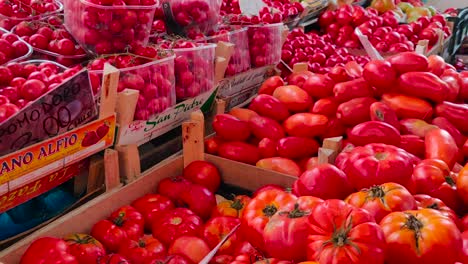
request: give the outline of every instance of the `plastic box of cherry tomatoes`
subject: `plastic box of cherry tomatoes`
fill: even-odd
[[[176,104],[174,67],[174,54],[169,56],[159,59],[149,61],[140,65],[124,68],[119,68],[120,74],[118,89],[118,93],[126,89],[139,90],[139,96],[135,112],[134,120],[147,120]],[[91,62],[89,73],[93,91],[97,96],[100,88],[103,70],[92,70],[97,66]],[[103,68],[104,61],[103,60],[102,65]],[[101,68],[101,66],[96,67]]]
[[[32,55],[33,51],[32,47],[26,42],[15,34],[12,33],[0,27],[0,65],[12,62],[18,62],[27,59]]]
[[[0,27],[1,27],[7,30],[10,30],[16,25],[23,21],[35,21],[44,19],[50,16],[58,14],[63,11],[63,5],[59,1],[53,0],[46,0],[34,2],[31,1],[30,5],[26,4],[27,0],[10,0],[5,2],[4,8],[0,11]]]
[[[186,48],[174,48],[173,50],[176,56],[175,61],[175,70],[176,84],[175,88],[177,101],[182,101],[197,96],[214,88],[214,72],[215,52],[216,44],[194,44],[194,47]]]
[[[80,44],[89,51],[98,54],[106,54],[124,52],[129,45],[133,46],[138,45],[146,45],[149,39],[150,32],[155,10],[157,5],[154,0],[103,0],[64,0],[65,26]]]
[[[282,35],[284,28],[284,23],[275,23],[277,24],[253,25],[248,27],[248,33],[250,54],[251,62],[252,67],[260,67],[268,65],[278,64],[281,59]]]
[[[230,43],[234,44],[234,51],[229,62],[228,66],[226,70],[225,76],[232,76],[246,71],[250,69],[251,65],[249,51],[249,43],[248,39],[247,28],[238,27],[234,27],[230,29],[222,29],[217,31],[214,36],[208,37],[199,41],[200,42],[217,43],[221,41]]]

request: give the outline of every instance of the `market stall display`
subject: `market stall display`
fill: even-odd
[[[467,242],[468,76],[461,46],[466,35],[464,9],[439,10],[420,0],[326,1],[252,0],[198,1],[104,0],[54,1],[18,0],[0,2],[0,111],[0,263],[103,263],[154,264],[158,263],[219,264],[276,263],[280,264],[383,263],[468,264]]]

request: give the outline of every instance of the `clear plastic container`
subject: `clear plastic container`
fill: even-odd
[[[23,61],[27,59],[31,56],[33,52],[33,48],[26,42],[22,39],[23,38],[18,37],[18,40],[22,42],[26,45],[28,49],[27,53],[23,55],[10,60],[4,63],[5,64],[13,62],[18,62]],[[6,33],[8,33],[10,32],[2,28],[0,28],[0,35],[2,35]]]
[[[248,27],[249,47],[250,51],[251,65],[254,67],[260,67],[268,65],[278,64],[281,60],[282,34],[284,27],[283,23],[276,23],[278,24],[253,25]]]
[[[54,15],[56,15],[62,12],[63,10],[63,4],[58,1],[54,0],[52,3],[56,5],[57,9],[52,12],[45,13],[38,15],[30,15],[26,17],[22,18],[11,17],[0,14],[0,27],[1,27],[7,30],[10,30],[16,25],[23,21],[33,21],[42,20]]]
[[[186,48],[174,49],[176,57],[175,60],[175,68],[176,84],[175,88],[177,101],[180,101],[192,98],[204,92],[211,90],[214,86],[214,72],[215,52],[216,44],[200,44],[199,46],[192,48]]]
[[[57,66],[57,69],[59,69],[59,72],[63,72],[69,69],[69,68],[61,64],[54,61],[49,60],[37,59],[31,59],[33,60],[29,60],[20,62],[20,64],[25,65],[30,64],[39,65],[43,63],[53,64],[53,65]]]
[[[47,60],[55,61],[65,66],[70,67],[81,63],[87,60],[89,55],[85,54],[69,55],[64,55],[60,54],[47,50],[40,49],[35,47],[33,47],[28,44],[31,48],[31,54],[34,50],[34,54],[32,54],[32,58],[36,59]],[[16,27],[16,26],[11,29],[11,32],[15,33]],[[77,46],[78,44],[75,40],[72,41],[74,41]],[[55,27],[50,25],[52,29]],[[41,21],[37,21],[35,22],[39,22]]]
[[[244,72],[250,69],[251,65],[249,51],[249,43],[248,39],[247,28],[235,27],[232,31],[224,30],[224,29],[218,32],[218,35],[212,36],[199,41],[199,42],[216,43],[221,41],[228,42],[234,44],[234,51],[229,62],[226,72],[225,76],[232,76],[236,74]]]
[[[174,65],[175,54],[165,58],[153,61],[140,65],[132,67],[119,69],[120,73],[118,88],[118,93],[126,89],[131,89],[138,90],[140,93],[135,113],[134,120],[146,120],[162,112],[176,103]],[[89,70],[90,78],[93,90],[97,93],[100,89],[103,71]]]
[[[215,27],[218,23],[220,19],[220,1],[216,0],[171,0],[170,3],[173,16],[174,20],[178,25],[182,31],[188,34],[188,32],[193,30],[198,31],[205,34],[211,32]],[[169,24],[167,29],[170,31]],[[161,14],[161,11],[156,12]]]
[[[124,52],[129,45],[146,45],[148,42],[154,14],[157,4],[145,6],[144,5],[138,6],[109,6],[99,5],[83,0],[64,0],[65,26],[80,44],[89,51],[96,54],[106,54]]]

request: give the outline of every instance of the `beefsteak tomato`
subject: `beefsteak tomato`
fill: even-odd
[[[459,172],[456,183],[456,186],[460,197],[466,205],[467,203],[468,205],[468,164],[466,164],[463,169]]]
[[[20,260],[20,264],[40,264],[44,263],[51,264],[79,264],[78,260],[71,254],[69,253],[67,244],[64,240],[56,238],[50,237],[43,237],[38,239],[31,243],[24,253]]]
[[[165,196],[157,194],[148,194],[143,196],[132,202],[132,206],[138,211],[142,214],[145,221],[145,229],[151,232],[152,223],[164,213],[175,208],[174,204],[170,199]]]
[[[186,235],[191,236],[195,236],[200,235],[202,231],[203,225],[202,219],[194,213],[188,209],[184,208],[176,208],[176,209],[169,211],[165,213],[158,219],[153,223],[152,227],[153,233],[152,231],[153,236],[160,241],[165,245],[168,246],[177,238]]]
[[[68,252],[75,257],[80,264],[89,263],[96,263],[98,258],[98,257],[107,255],[104,246],[97,240],[93,237],[89,235],[85,234],[70,234],[64,238],[64,239],[68,246]]]
[[[192,236],[182,236],[173,241],[169,249],[169,254],[176,254],[181,255],[185,257],[194,263],[199,263],[205,256],[209,254],[210,250],[209,246],[208,246],[204,240],[198,237]]]
[[[126,258],[129,262],[134,263],[145,263],[150,261],[154,259],[162,259],[166,257],[167,253],[165,246],[158,240],[154,238],[150,235],[146,235],[136,240],[127,240],[122,243],[119,249],[119,253]]]
[[[429,209],[422,209],[402,212],[395,212],[388,215],[382,220],[380,224],[384,232],[387,243],[386,263],[391,264],[451,264],[457,261],[459,252],[462,250],[462,241],[461,234],[456,225],[447,217],[435,210]]]
[[[204,228],[202,232],[202,238],[207,242],[208,246],[212,249],[218,245],[230,232],[240,224],[240,220],[241,219],[227,216],[221,216],[212,218],[206,222]],[[240,232],[236,231],[231,237],[229,237],[219,249],[217,254],[232,254],[235,252],[236,248],[241,241]]]
[[[414,195],[414,197],[416,201],[418,209],[432,209],[438,211],[443,215],[449,218],[450,219],[459,227],[460,231],[463,231],[463,227],[461,222],[458,218],[455,211],[453,210],[449,207],[441,200],[437,198],[434,198],[428,195],[422,194],[417,194],[419,195]]]
[[[378,224],[386,215],[393,212],[400,211],[412,210],[416,209],[416,201],[408,190],[404,187],[398,184],[390,182],[368,188],[352,194],[346,198],[345,202],[357,207],[367,210],[373,216]]]
[[[328,200],[314,207],[309,217],[310,228],[308,240],[307,255],[307,259],[316,261],[321,264],[345,263],[368,264],[384,264],[386,246],[384,234],[371,215],[364,210],[345,203],[340,200]]]
[[[238,218],[241,218],[243,214],[245,208],[249,202],[250,202],[251,198],[245,195],[236,195],[233,200],[226,200],[221,202],[217,204],[216,208],[214,209],[212,213],[212,217],[222,216],[226,216]]]

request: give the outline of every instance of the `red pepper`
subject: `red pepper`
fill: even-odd
[[[459,150],[452,136],[446,131],[442,129],[432,129],[426,133],[425,138],[426,156],[425,154],[426,159],[439,159],[443,161],[452,169],[456,162],[459,156]]]
[[[459,104],[447,102],[444,102],[436,106],[436,115],[439,116],[444,117],[451,123],[461,132],[468,135],[468,104]]]
[[[447,97],[449,90],[448,85],[437,76],[431,73],[427,72],[409,72],[401,75],[398,80],[398,87],[401,92],[408,95],[431,100],[432,101],[438,103],[444,101]]]
[[[442,129],[446,130],[454,139],[458,147],[462,147],[465,142],[465,138],[459,130],[451,123],[446,118],[442,117],[438,117],[434,119],[432,123]]]
[[[333,91],[336,99],[340,102],[345,102],[355,98],[362,97],[373,97],[373,89],[369,85],[363,78],[360,78],[355,80],[339,83],[335,85]]]

